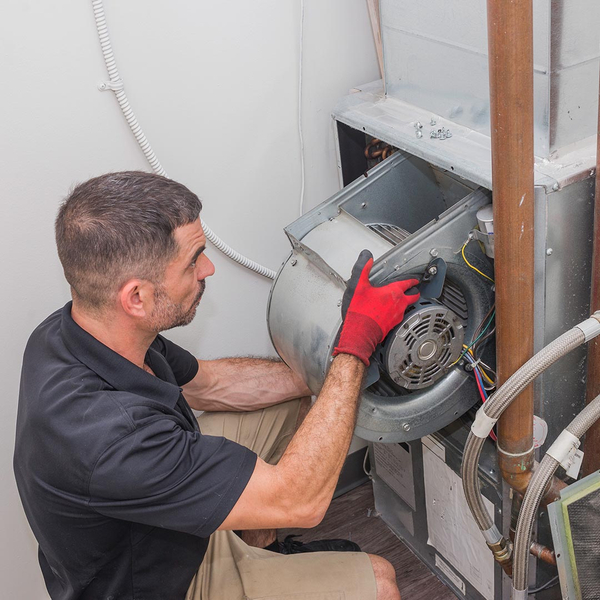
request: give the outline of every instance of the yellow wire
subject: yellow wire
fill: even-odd
[[[490,385],[495,385],[494,381],[490,379],[490,378],[485,371],[481,364],[480,363],[479,368],[480,372],[486,380]],[[475,356],[471,348],[469,348],[465,345],[463,343],[463,348],[468,348],[468,352],[475,360]]]
[[[472,269],[478,273],[485,278],[494,283],[494,280],[472,265],[467,259],[464,251],[468,243],[468,241],[462,246],[461,253],[463,258],[466,264]]]

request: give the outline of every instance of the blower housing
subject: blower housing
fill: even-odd
[[[371,284],[378,285],[427,273],[434,259],[444,265],[444,277],[438,281],[442,288],[435,298],[423,297],[407,310],[403,322],[396,327],[376,350],[366,380],[358,416],[356,434],[366,440],[380,442],[402,442],[417,439],[444,427],[466,412],[480,399],[473,376],[464,370],[461,354],[493,304],[493,285],[464,262],[461,250],[477,223],[476,213],[491,202],[489,191],[472,187],[453,175],[435,168],[418,158],[398,152],[286,228],[293,250],[278,272],[270,293],[267,318],[271,339],[281,359],[303,376],[313,393],[318,394],[324,382],[341,325],[341,300],[354,263],[362,249],[370,249],[375,260],[371,273]],[[471,242],[467,252],[468,261],[484,273],[491,273],[490,263],[476,242]]]

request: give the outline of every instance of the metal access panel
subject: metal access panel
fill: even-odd
[[[409,443],[393,444],[371,443],[369,449],[376,511],[392,531],[460,598],[493,600],[502,596],[502,572],[494,560],[471,516],[465,501],[460,476],[461,453],[469,430],[469,418],[459,420],[437,433]],[[485,444],[480,467],[480,474],[483,484],[482,490],[491,514],[495,514],[498,527],[502,522],[502,484],[499,478],[493,444]]]

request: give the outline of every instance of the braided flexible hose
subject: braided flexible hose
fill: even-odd
[[[534,473],[523,500],[517,523],[514,550],[514,566],[513,589],[519,592],[527,589],[529,572],[529,550],[536,516],[543,496],[549,482],[552,478],[560,463],[547,453],[543,458],[539,466]],[[566,430],[580,440],[587,431],[600,417],[600,395],[593,399],[573,420],[567,427]]]
[[[585,342],[585,335],[578,327],[574,327],[560,336],[539,352],[515,372],[487,401],[484,406],[483,411],[486,415],[494,419],[498,419],[515,398],[540,374],[560,358]],[[464,449],[462,470],[463,484],[466,499],[472,513],[481,531],[486,532],[494,527],[494,522],[484,505],[479,486],[478,471],[479,457],[485,440],[470,433]]]

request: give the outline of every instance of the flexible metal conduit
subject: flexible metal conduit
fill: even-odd
[[[92,0],[93,11],[103,56],[110,80],[108,85],[103,83],[99,89],[110,89],[114,92],[124,116],[135,138],[154,172],[160,176],[169,177],[159,161],[143,131],[135,115],[124,90],[123,82],[119,74],[111,44],[102,0]],[[270,279],[275,279],[275,272],[249,259],[231,248],[212,231],[204,221],[202,224],[206,238],[221,252],[244,267]]]
[[[528,594],[529,554],[529,547],[536,515],[546,487],[561,463],[572,448],[576,448],[580,439],[594,423],[600,419],[600,396],[597,396],[568,426],[544,456],[539,466],[534,473],[524,498],[518,520],[515,539],[514,556],[513,599],[526,599]]]

